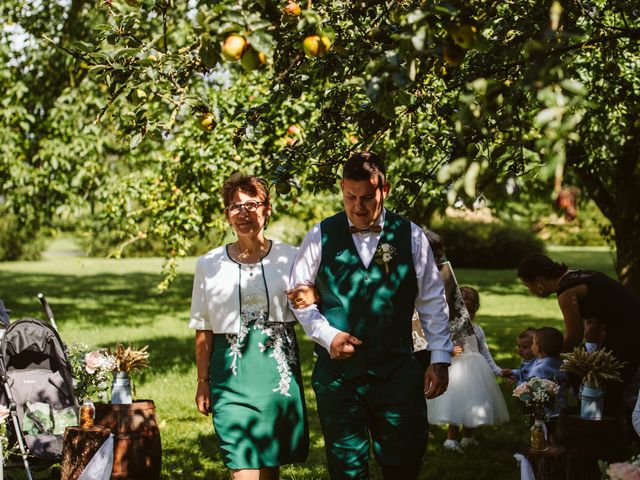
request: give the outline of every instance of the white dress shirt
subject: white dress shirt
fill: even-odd
[[[450,353],[453,349],[448,323],[448,308],[442,279],[426,236],[420,227],[411,222],[411,243],[413,263],[416,274],[418,291],[415,301],[415,308],[418,314],[428,342],[432,363],[450,363]],[[291,275],[290,288],[300,285],[314,285],[321,261],[322,245],[320,223],[316,223],[302,241]],[[314,304],[302,309],[296,309],[292,307],[295,314],[306,333],[315,341],[329,351],[332,340],[340,331],[330,325],[328,321],[319,311],[317,305]],[[365,267],[368,267],[373,258],[382,233],[368,232],[353,234],[352,236],[356,249]],[[375,224],[383,227],[386,210],[384,209]]]

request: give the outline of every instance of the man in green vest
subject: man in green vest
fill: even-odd
[[[343,211],[316,224],[303,240],[291,277],[291,287],[299,285],[315,285],[322,297],[318,305],[307,305],[303,299],[290,299],[297,317],[306,332],[316,343],[317,362],[311,377],[324,436],[331,479],[368,479],[369,453],[371,447],[386,479],[417,479],[428,436],[426,398],[434,398],[446,391],[452,346],[448,325],[448,311],[443,284],[427,239],[420,227],[383,207],[390,188],[383,161],[372,152],[358,152],[344,164],[341,186],[344,206]],[[418,313],[429,344],[431,363],[425,372],[413,355],[411,322],[414,308]]]

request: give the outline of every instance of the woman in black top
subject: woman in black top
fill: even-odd
[[[621,372],[623,380],[622,385],[608,385],[608,394],[614,394],[614,390],[620,390],[617,400],[622,401],[621,391],[630,382],[640,363],[640,298],[623,285],[600,272],[584,270],[569,270],[565,264],[556,263],[545,255],[536,254],[527,256],[521,263],[518,270],[518,276],[531,293],[540,297],[547,297],[555,292],[564,318],[565,330],[563,351],[567,352],[580,345],[584,336],[584,320],[594,318],[606,327],[606,337],[600,347],[612,351],[616,358],[627,363]]]

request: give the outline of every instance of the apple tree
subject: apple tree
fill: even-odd
[[[101,181],[118,171],[118,182],[107,182],[90,193],[103,218],[134,238],[153,232],[166,240],[169,254],[182,255],[191,237],[212,226],[221,227],[219,202],[216,191],[226,175],[239,168],[268,176],[278,194],[289,202],[334,189],[341,162],[352,152],[366,147],[385,154],[394,185],[393,206],[420,221],[437,206],[458,200],[473,201],[480,193],[498,207],[505,198],[516,200],[533,191],[570,181],[593,199],[611,223],[617,249],[617,267],[622,281],[640,293],[640,210],[639,192],[640,91],[639,68],[640,11],[633,2],[533,0],[525,1],[448,0],[327,1],[245,0],[175,2],[171,0],[105,0],[90,3],[76,0],[64,9],[82,4],[81,15],[92,19],[73,42],[57,26],[45,41],[47,50],[85,74],[69,95],[88,87],[96,93],[96,102],[72,107],[95,114],[93,123],[79,121],[81,128],[101,128],[104,133],[92,148],[111,137],[120,150],[107,156],[115,163],[93,179]],[[290,208],[309,212],[299,204]]]

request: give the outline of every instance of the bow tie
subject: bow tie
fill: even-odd
[[[382,226],[378,225],[373,225],[369,227],[361,229],[358,228],[352,225],[350,226],[349,227],[349,232],[350,234],[354,234],[375,233],[380,233],[382,230]]]

